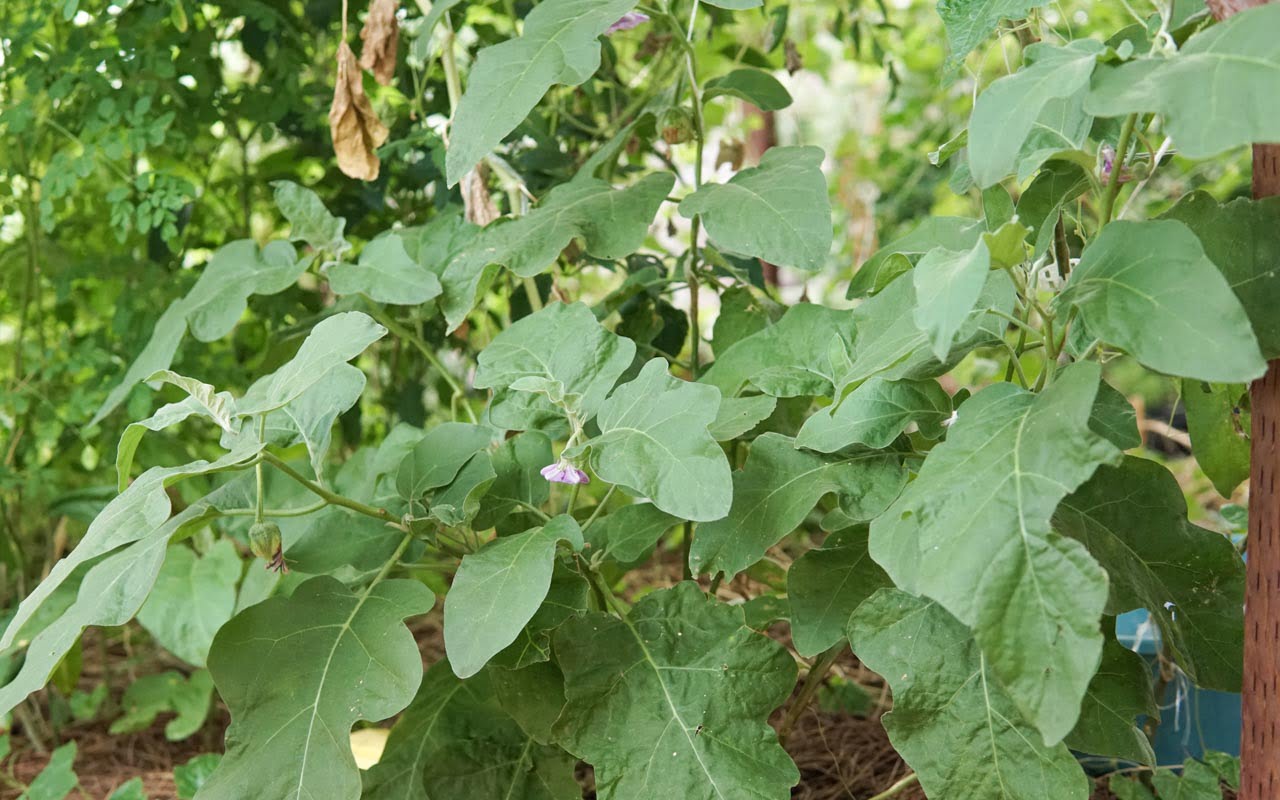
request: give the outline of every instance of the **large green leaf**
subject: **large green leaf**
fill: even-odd
[[[1119,66],[1100,69],[1085,104],[1088,111],[1097,116],[1120,116],[1135,112],[1155,112],[1161,116],[1180,153],[1191,158],[1204,158],[1247,143],[1280,141],[1280,108],[1257,100],[1269,91],[1280,71],[1280,53],[1275,46],[1275,32],[1280,29],[1280,8],[1265,5],[1244,11],[1191,37],[1178,52],[1167,57],[1142,59]]]
[[[464,681],[455,677],[447,661],[439,661],[428,670],[415,697],[392,728],[379,761],[364,775],[364,800],[578,800],[582,791],[573,778],[574,761],[558,748],[539,745],[495,702],[496,688],[488,670]]]
[[[885,448],[912,423],[917,424],[922,435],[932,439],[941,438],[944,423],[952,412],[952,400],[936,380],[902,380],[892,381],[873,376],[856,388],[843,401],[816,412],[807,419],[796,438],[796,446],[830,454],[856,443],[874,448]]]
[[[595,767],[597,791],[601,800],[647,800],[665,797],[687,800],[784,800],[800,775],[765,720],[793,691],[796,673],[794,661],[780,645],[746,628],[742,609],[709,600],[695,584],[687,582],[644,596],[623,619],[599,613],[570,620],[555,632],[555,649],[565,677],[567,706],[557,726],[564,747]]]
[[[337,295],[363,294],[380,303],[403,305],[417,305],[437,297],[443,290],[439,276],[409,256],[400,236],[388,233],[369,242],[361,253],[357,264],[342,262],[334,264],[327,270],[331,290]]]
[[[306,446],[313,473],[318,477],[323,475],[325,461],[331,441],[333,426],[338,417],[356,404],[366,385],[365,374],[358,368],[349,364],[340,364],[331,369],[324,377],[282,407],[268,414],[264,433],[269,442],[284,448],[300,443]]]
[[[763,70],[752,68],[740,68],[706,82],[702,101],[706,102],[718,96],[732,96],[751,103],[764,111],[776,111],[792,105],[792,97],[783,85],[771,74]]]
[[[324,380],[333,372],[344,368],[345,364],[387,333],[386,329],[364,313],[352,311],[339,313],[324,319],[312,329],[293,358],[271,374],[255,382],[237,404],[236,411],[242,417],[263,413],[284,407]]]
[[[660,510],[651,503],[637,503],[622,507],[599,520],[590,530],[589,540],[606,554],[624,563],[635,561],[640,558],[657,543],[661,535],[678,523],[680,519]]]
[[[551,656],[551,637],[554,630],[570,617],[583,613],[588,609],[590,589],[588,581],[577,569],[567,566],[564,560],[556,562],[546,596],[537,607],[532,616],[513,642],[496,655],[489,663],[496,668],[504,668],[505,672],[517,671],[533,665],[548,662]],[[573,546],[578,546],[575,539]]]
[[[498,538],[476,552],[464,557],[445,600],[444,611],[445,646],[455,674],[465,679],[479,672],[492,657],[514,641],[537,611],[550,588],[557,543],[564,540],[576,549],[582,549],[582,532],[573,518],[563,515],[540,527],[517,535]]]
[[[198,667],[203,666],[215,633],[232,616],[235,607],[236,589],[242,570],[242,563],[231,540],[220,539],[203,555],[198,555],[189,547],[180,544],[170,546],[150,596],[138,613],[138,620],[161,646],[188,663]]]
[[[117,490],[123,492],[129,484],[133,461],[136,451],[146,432],[163,430],[195,416],[203,416],[219,421],[210,414],[209,401],[216,398],[216,402],[226,408],[234,407],[234,400],[229,392],[220,392],[203,401],[195,396],[189,396],[178,402],[164,405],[149,417],[127,426],[118,443],[116,460]],[[225,418],[227,426],[231,424],[229,416]],[[211,389],[207,384],[200,384]]]
[[[467,89],[460,101],[452,123],[446,161],[448,184],[453,186],[525,119],[549,88],[558,84],[576,86],[587,80],[600,66],[600,44],[597,38],[636,4],[636,0],[549,0],[534,7],[524,20],[523,36],[481,50],[468,77]]]
[[[947,70],[955,70],[966,56],[985,41],[1003,20],[1023,20],[1031,10],[1047,4],[1049,0],[938,0],[937,11],[945,26],[950,50],[947,60]]]
[[[898,456],[871,451],[843,457],[825,455],[797,449],[794,440],[776,433],[764,433],[753,442],[745,467],[733,475],[733,501],[728,517],[699,525],[690,550],[689,565],[695,574],[723,572],[730,578],[763,558],[768,549],[797,528],[820,499],[831,492],[856,496],[871,516],[883,511],[899,494],[907,478]]]
[[[1244,565],[1228,538],[1191,524],[1186,517],[1186,503],[1175,477],[1159,464],[1129,456],[1120,466],[1100,469],[1095,476],[1063,501],[1052,518],[1055,529],[1082,542],[1111,576],[1107,613],[1117,614],[1137,608],[1147,608],[1178,665],[1199,685],[1224,691],[1240,691],[1242,665]]]
[[[618,379],[631,364],[635,353],[634,343],[603,328],[584,304],[553,303],[536,313],[521,319],[500,333],[479,356],[475,384],[479,388],[492,388],[499,392],[490,414],[494,423],[512,429],[525,429],[542,416],[563,416],[547,397],[546,392],[556,391],[564,404],[583,422],[595,414]]]
[[[136,385],[158,371],[169,367],[187,330],[186,311],[181,300],[167,307],[157,320],[147,343],[128,368],[118,383],[108,394],[89,422],[89,426],[96,425],[124,401]]]
[[[912,272],[918,302],[912,316],[917,327],[927,335],[933,352],[939,361],[946,361],[958,333],[971,314],[980,297],[991,267],[991,254],[985,241],[981,240],[971,249],[966,251],[955,251],[939,248],[932,250],[921,259]]]
[[[842,391],[875,375],[887,380],[932,378],[945,373],[950,366],[976,347],[998,343],[1008,323],[986,310],[995,308],[1007,313],[1014,307],[1013,283],[1003,271],[991,271],[972,313],[958,331],[946,362],[937,360],[926,336],[916,325],[912,315],[917,303],[914,282],[902,277],[852,311],[857,333],[852,364],[837,376],[836,384]]]
[[[190,331],[199,341],[210,342],[225,336],[236,324],[246,310],[248,297],[254,294],[275,294],[294,284],[307,266],[307,260],[299,260],[293,247],[288,242],[274,241],[260,249],[254,241],[246,239],[232,242],[217,250],[202,272],[197,282],[182,301]]]
[[[911,264],[921,256],[938,247],[953,250],[967,250],[975,245],[986,230],[984,221],[959,217],[938,216],[927,218],[905,235],[880,248],[858,269],[850,283],[847,296],[853,298],[875,294],[884,289],[893,279],[911,268]]]
[[[281,213],[290,223],[290,240],[303,241],[316,250],[327,250],[335,257],[351,247],[344,237],[346,219],[335,216],[328,211],[323,202],[314,191],[287,180],[272,181],[274,202]]]
[[[1250,410],[1242,398],[1247,395],[1248,388],[1242,384],[1210,384],[1200,381],[1182,380],[1181,391],[1193,453],[1197,462],[1222,496],[1230,498],[1235,490],[1250,475]]]
[[[825,265],[833,238],[830,206],[826,180],[821,170],[824,153],[817,147],[776,147],[765,152],[759,166],[741,171],[725,184],[706,185],[680,203],[679,212],[686,217],[700,216],[711,239],[725,250],[762,259],[770,263],[812,271],[818,271]]]
[[[701,521],[717,519],[728,513],[733,491],[728,459],[707,428],[716,418],[721,394],[715,387],[676,379],[669,374],[666,359],[655,358],[646,363],[635,380],[618,387],[601,406],[596,420],[601,433],[581,446],[577,452],[589,448],[592,468],[602,480],[627,488],[633,495],[649,498],[657,508],[687,520]]]
[[[1099,621],[1107,594],[1107,575],[1081,544],[1052,531],[1048,521],[1059,501],[1105,463],[1118,461],[1120,450],[1090,429],[1090,418],[1099,384],[1099,366],[1085,361],[1067,368],[1038,396],[1009,384],[995,384],[965,402],[945,441],[931,451],[918,476],[894,506],[871,524],[871,552],[901,589],[931,597],[972,629],[993,673],[998,675],[1024,716],[1050,743],[1060,741],[1074,726],[1082,698],[1097,667],[1102,645]]]
[[[1199,239],[1206,255],[1222,273],[1246,311],[1264,356],[1269,359],[1280,357],[1280,316],[1274,312],[1280,305],[1280,198],[1270,198],[1254,201],[1241,197],[1221,205],[1207,192],[1197,191],[1185,196],[1162,217],[1184,222]]]
[[[1107,756],[1153,766],[1156,757],[1146,734],[1136,723],[1137,716],[1159,719],[1160,711],[1152,690],[1150,668],[1145,658],[1121,645],[1114,637],[1109,635],[1103,647],[1101,662],[1085,697],[1076,727],[1064,742],[1074,750],[1095,755]]]
[[[832,362],[833,351],[839,357],[846,357],[855,344],[852,312],[832,309],[816,304],[800,303],[789,308],[778,322],[740,340],[722,352],[700,380],[717,387],[725,397],[732,397],[749,384],[774,397],[812,396],[832,396],[834,383],[840,372],[841,364]]]
[[[882,718],[895,749],[917,773],[926,795],[947,800],[1086,800],[1091,784],[1065,745],[1043,745],[1036,727],[1026,722],[967,629],[936,603],[895,589],[882,589],[861,605],[851,619],[847,635],[861,662],[887,678],[894,692],[894,709]]]
[[[1081,38],[1061,47],[1040,43],[1026,49],[1028,64],[1013,74],[996,80],[978,97],[970,120],[968,145],[969,167],[975,182],[983,188],[993,185],[1016,171],[1025,146],[1043,113],[1049,115],[1051,130],[1069,110],[1067,106],[1050,106],[1056,100],[1064,100],[1083,91],[1087,87],[1098,56],[1105,48],[1099,41]],[[1063,150],[1071,143],[1064,142]]]
[[[448,485],[452,482],[466,463],[477,453],[487,448],[493,438],[493,431],[482,426],[455,422],[444,422],[429,430],[403,459],[396,472],[396,490],[401,498],[411,501],[419,500],[426,491]]]
[[[549,484],[538,472],[553,461],[551,442],[544,433],[529,431],[505,440],[492,454],[491,463],[495,472],[495,478],[481,502],[481,508],[474,522],[477,531],[495,527],[509,515],[523,506],[540,507],[549,499]]]
[[[209,669],[233,719],[226,738],[226,754],[196,796],[198,800],[257,797],[357,799],[361,792],[360,774],[351,749],[349,733],[357,719],[380,720],[397,713],[410,703],[422,676],[421,656],[403,619],[428,612],[434,602],[429,589],[414,580],[391,580],[373,585],[356,594],[331,577],[314,577],[296,588],[291,596],[272,598],[242,611],[219,631],[209,657]]]
[[[831,534],[820,548],[811,549],[794,562],[787,573],[787,591],[792,639],[797,652],[803,657],[813,657],[823,652],[843,639],[852,614],[860,604],[879,589],[892,586],[888,576],[872,559],[868,551],[868,532],[865,526],[847,529]]]
[[[1209,381],[1246,382],[1261,376],[1267,369],[1244,309],[1221,274],[1205,254],[1196,236],[1183,224],[1172,219],[1145,222],[1117,221],[1106,226],[1084,251],[1060,298],[1077,308],[1090,334],[1125,350],[1149,368],[1172,375]]]

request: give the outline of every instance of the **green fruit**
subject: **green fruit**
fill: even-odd
[[[269,561],[273,561],[281,551],[282,546],[281,531],[278,525],[273,522],[260,522],[254,524],[250,529],[249,534],[250,548],[252,553],[257,557]]]

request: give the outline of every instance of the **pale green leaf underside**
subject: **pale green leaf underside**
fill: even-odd
[[[952,412],[952,401],[936,380],[888,380],[878,377],[872,377],[856,388],[840,402],[812,414],[805,422],[796,438],[796,446],[825,453],[831,453],[856,444],[874,448],[885,448],[912,423],[916,424],[923,435],[931,439],[941,438],[944,423]]]
[[[921,259],[912,272],[918,302],[912,316],[916,325],[928,338],[935,357],[940,361],[946,360],[957,335],[978,301],[991,268],[991,254],[985,241],[981,240],[969,251],[955,251],[938,248],[930,251]]]
[[[1102,644],[1098,621],[1106,601],[1107,576],[1081,544],[1052,532],[1048,520],[1061,499],[1086,480],[1100,464],[1117,462],[1120,450],[1090,429],[1090,418],[1099,384],[1099,366],[1082,362],[1068,368],[1038,396],[1007,383],[988,387],[963,404],[946,440],[931,451],[918,476],[894,505],[871,525],[871,553],[901,589],[930,596],[972,628],[994,674],[998,675],[1018,707],[1048,742],[1058,742],[1073,728],[1085,690],[1096,668]]]
[[[845,636],[850,617],[860,604],[879,589],[891,586],[889,578],[868,553],[867,528],[863,526],[832,533],[820,547],[810,550],[794,562],[787,573],[787,591],[792,639],[797,652],[804,657],[814,657],[841,641]]]
[[[1046,4],[1049,0],[939,0],[937,10],[945,26],[950,50],[947,60],[948,69],[954,69],[964,60],[966,56],[984,42],[991,35],[1002,20],[1023,20],[1030,10]]]

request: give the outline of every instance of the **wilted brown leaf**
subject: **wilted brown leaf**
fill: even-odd
[[[364,68],[370,70],[381,85],[390,85],[396,69],[399,30],[396,15],[399,5],[399,0],[371,0],[365,23],[359,35],[363,43],[360,64]]]
[[[361,70],[349,45],[344,41],[339,45],[337,76],[333,101],[329,113],[331,133],[339,167],[343,173],[351,177],[368,181],[376,179],[381,162],[373,151],[387,139],[389,131],[377,117],[363,88]]]
[[[467,221],[483,227],[499,217],[499,212],[487,188],[488,167],[482,163],[464,177],[461,186],[464,205],[464,214]]]

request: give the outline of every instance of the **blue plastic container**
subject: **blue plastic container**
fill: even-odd
[[[1186,758],[1202,758],[1205,752],[1211,750],[1238,756],[1240,752],[1241,726],[1241,694],[1199,689],[1180,673],[1167,687],[1160,703],[1162,721],[1157,731],[1153,744],[1158,766],[1180,766]],[[1143,656],[1149,663],[1154,678],[1158,672],[1159,632],[1146,610],[1139,609],[1117,617],[1116,631],[1120,643]],[[1082,756],[1081,761],[1091,772],[1104,773],[1122,766],[1113,759]]]

